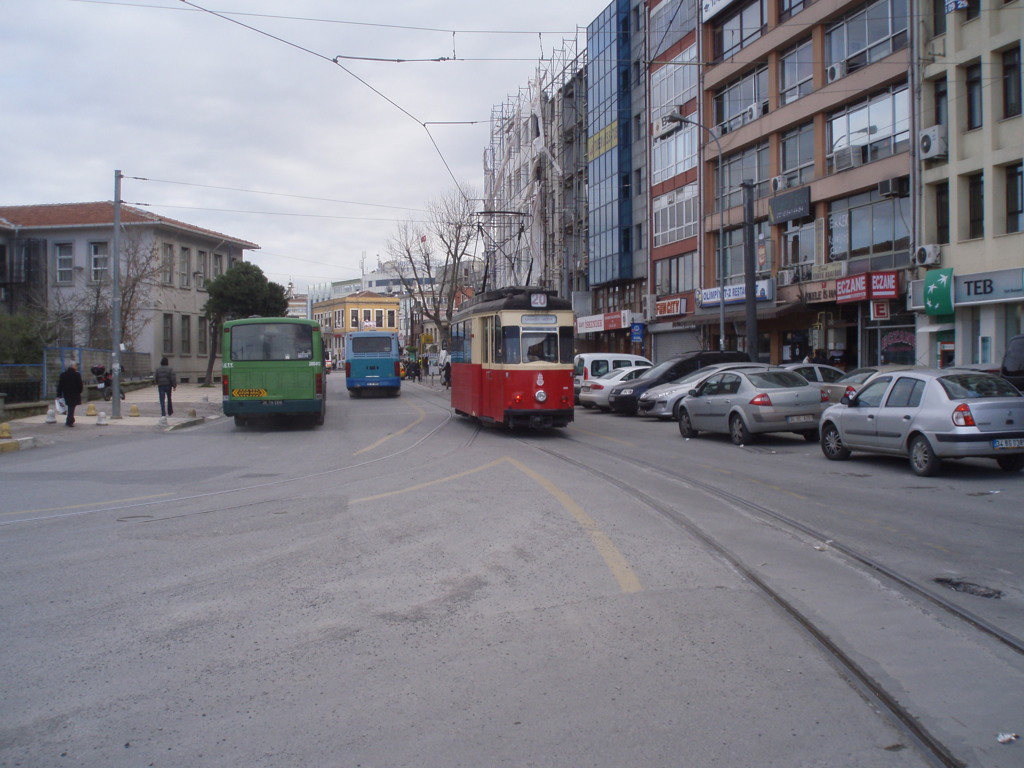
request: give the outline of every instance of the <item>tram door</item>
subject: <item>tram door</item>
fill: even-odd
[[[482,342],[480,346],[481,356],[481,393],[480,414],[492,417],[501,408],[495,409],[495,403],[499,401],[500,394],[494,390],[501,384],[497,379],[498,371],[494,370],[493,366],[495,358],[493,352],[495,336],[494,316],[487,316],[482,319]]]

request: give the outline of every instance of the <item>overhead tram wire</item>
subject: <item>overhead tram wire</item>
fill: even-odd
[[[159,203],[137,202],[133,201],[125,203],[134,206],[154,208],[153,207],[205,211],[223,213],[236,213],[269,216],[286,216],[306,218],[385,222],[391,221],[393,219],[365,217],[302,213],[215,208],[204,206],[194,206]]]
[[[190,0],[179,0],[180,2],[193,8],[207,13],[262,35],[331,63],[338,67],[379,96],[423,128],[435,149],[442,163],[458,189],[461,189],[461,185],[456,177],[425,122],[418,118],[378,89],[341,64],[337,56],[332,58],[290,41],[237,20],[198,5]]]

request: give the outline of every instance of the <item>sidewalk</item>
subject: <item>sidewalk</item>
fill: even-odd
[[[74,428],[65,427],[63,415],[55,415],[56,423],[46,423],[47,416],[39,415],[9,421],[12,439],[0,439],[0,453],[54,444],[96,439],[112,432],[119,433],[126,429],[136,430],[169,431],[201,423],[207,420],[223,417],[221,386],[205,387],[195,384],[180,384],[172,394],[174,414],[161,423],[158,391],[155,385],[127,393],[121,404],[121,419],[111,419],[113,403],[106,401],[92,401],[76,408],[76,422]],[[89,405],[95,406],[97,415],[86,416]],[[100,412],[106,414],[106,425],[98,424]],[[139,415],[132,416],[134,405]]]

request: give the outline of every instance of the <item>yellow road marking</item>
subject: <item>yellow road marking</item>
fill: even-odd
[[[424,488],[467,476],[496,466],[502,463],[509,463],[535,481],[558,501],[570,514],[587,534],[595,548],[605,562],[623,592],[629,593],[641,591],[643,588],[636,574],[607,534],[603,532],[585,510],[566,493],[545,477],[518,461],[509,457],[503,457],[470,470],[415,485],[404,489],[351,500],[350,504],[365,502],[418,491]]]
[[[425,412],[416,405],[411,406],[420,414],[417,419],[405,427],[393,433],[383,437],[374,443],[352,454],[356,456],[374,449],[383,443],[387,440],[404,433],[424,420],[425,416]]]
[[[132,502],[149,500],[173,495],[172,491],[158,494],[120,499],[115,499],[102,502],[94,502],[72,505],[58,507],[23,510],[16,510],[2,513],[6,515],[27,514],[34,514],[63,511],[91,507],[95,507],[97,503],[110,504],[119,504]]]

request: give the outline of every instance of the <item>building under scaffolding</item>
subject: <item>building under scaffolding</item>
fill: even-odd
[[[484,152],[484,207],[481,224],[487,258],[488,286],[537,285],[558,291],[559,295],[570,297],[573,291],[587,290],[587,230],[586,51],[579,52],[576,40],[563,40],[563,47],[538,64],[536,77],[503,104],[493,107],[490,123],[490,144]]]

